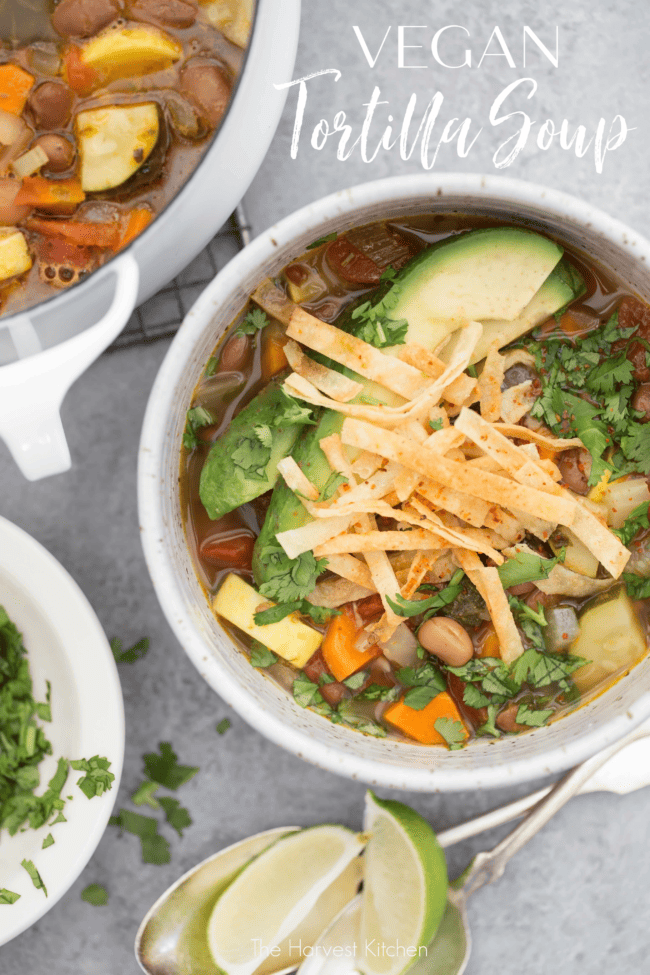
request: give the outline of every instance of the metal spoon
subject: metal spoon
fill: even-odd
[[[503,874],[506,864],[573,796],[579,793],[588,782],[612,757],[635,741],[648,736],[649,728],[642,726],[566,774],[531,811],[523,822],[491,851],[479,853],[461,876],[449,887],[447,908],[438,932],[426,951],[409,970],[408,975],[464,975],[471,949],[471,937],[466,910],[468,897],[482,886],[496,880]],[[298,975],[350,975],[358,970],[356,947],[360,945],[361,896],[357,896],[340,914],[314,945],[312,952],[299,968]],[[332,952],[337,946],[341,951],[337,958]],[[346,950],[355,945],[355,951]]]

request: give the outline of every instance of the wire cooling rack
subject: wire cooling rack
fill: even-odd
[[[148,343],[173,336],[196,299],[212,279],[251,239],[250,229],[241,203],[229,219],[200,254],[168,285],[136,309],[122,332],[107,351]]]

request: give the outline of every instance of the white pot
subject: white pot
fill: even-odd
[[[293,753],[331,771],[382,786],[407,790],[448,791],[512,785],[568,769],[617,739],[650,715],[650,657],[600,697],[549,727],[497,741],[479,738],[463,750],[450,752],[391,740],[370,738],[299,707],[279,686],[251,666],[244,654],[238,652],[213,615],[197,579],[186,543],[180,515],[178,471],[181,436],[193,390],[214,346],[261,278],[272,276],[316,238],[380,218],[397,218],[418,213],[445,211],[509,218],[560,237],[571,247],[585,251],[614,272],[631,290],[650,299],[650,242],[597,209],[566,194],[516,180],[492,176],[443,174],[384,179],[329,196],[291,215],[256,239],[217,276],[188,314],[158,374],[146,411],[139,460],[139,508],[145,556],[161,605],[183,648],[207,682],[258,731]]]
[[[152,295],[184,268],[207,244],[244,195],[263,160],[282,113],[287,91],[276,91],[274,82],[290,80],[297,48],[301,0],[259,0],[251,40],[231,104],[216,137],[187,183],[148,229],[122,253],[77,286],[59,293],[25,313],[0,319],[0,436],[5,440],[25,477],[34,480],[70,469],[71,460],[59,414],[60,404],[73,382],[121,332],[136,305]]]

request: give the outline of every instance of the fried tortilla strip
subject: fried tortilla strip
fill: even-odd
[[[440,457],[426,446],[419,446],[391,431],[379,429],[365,422],[346,418],[342,427],[341,438],[344,443],[376,452],[444,485],[491,503],[517,509],[569,527],[573,524],[574,513],[576,505],[573,500],[555,496],[511,481],[486,471],[480,472],[466,464]]]
[[[444,487],[428,479],[419,479],[417,486],[417,492],[427,501],[431,503],[434,507],[443,509],[453,514],[474,527],[479,528],[487,526],[486,519],[491,508],[490,504],[448,487]]]
[[[432,550],[427,551],[420,551],[415,556],[408,571],[408,575],[406,580],[400,591],[403,598],[407,600],[411,600],[428,572],[432,570],[439,558],[440,553]]]
[[[418,369],[428,376],[433,379],[438,379],[444,372],[447,367],[445,363],[425,347],[415,343],[408,343],[399,347],[397,353],[398,357],[404,362]]]
[[[494,429],[507,437],[525,440],[552,451],[559,452],[576,447],[583,447],[582,441],[578,438],[571,438],[567,439],[555,438],[543,432],[516,424],[498,422],[494,424]]]
[[[328,557],[333,554],[361,552],[366,553],[374,553],[392,551],[407,551],[424,549],[431,550],[439,550],[450,545],[445,539],[439,537],[424,529],[413,529],[409,531],[382,531],[372,530],[366,533],[358,533],[340,534],[313,549],[315,558]],[[400,586],[396,585],[392,592],[397,592]]]
[[[352,515],[348,515],[322,520],[314,520],[303,526],[277,533],[276,538],[289,558],[294,559],[305,552],[312,551],[318,546],[341,534],[348,529],[352,521]]]
[[[325,580],[316,584],[314,590],[306,599],[313,605],[329,608],[337,608],[346,603],[361,599],[373,594],[374,590],[359,585],[342,578]]]
[[[576,508],[576,513],[572,529],[574,533],[585,545],[614,578],[618,579],[625,568],[632,554],[600,519],[583,504],[578,502]]]
[[[383,464],[383,460],[379,455],[363,450],[352,464],[352,470],[354,474],[358,476],[363,480],[370,478]]]
[[[373,592],[376,591],[371,574],[366,564],[353,556],[349,554],[339,554],[337,555],[329,555],[327,568],[340,577],[367,589]]]
[[[435,431],[429,435],[425,442],[427,447],[444,455],[450,450],[459,446],[464,443],[465,439],[464,434],[452,426],[448,426],[440,430]]]
[[[503,391],[501,395],[501,415],[506,423],[511,424],[517,424],[520,419],[529,412],[538,395],[531,380],[528,380],[520,384],[511,387]]]
[[[338,372],[332,370],[320,363],[316,362],[305,355],[299,345],[291,339],[284,345],[284,352],[288,362],[294,372],[311,382],[318,389],[338,402],[348,402],[363,391],[363,385]]]
[[[263,280],[250,297],[268,314],[288,326],[292,314],[297,305],[289,299],[286,294],[268,278]]]
[[[315,486],[311,483],[297,463],[291,456],[287,456],[278,462],[277,468],[284,479],[288,487],[295,493],[301,495],[311,501],[315,501],[319,498],[319,493]]]
[[[445,389],[443,394],[445,400],[455,406],[470,405],[479,400],[477,381],[465,373],[462,373]]]
[[[497,347],[493,345],[487,354],[482,372],[478,381],[481,416],[487,421],[492,422],[498,420],[501,414],[501,392],[505,371],[504,359],[499,354]]]
[[[464,570],[485,601],[499,642],[500,655],[505,664],[510,664],[523,653],[524,648],[511,611],[509,606],[507,597],[496,569],[484,567],[475,553],[459,550],[454,553],[458,563]]]
[[[295,308],[286,332],[288,336],[359,374],[410,400],[414,399],[431,385],[432,380],[417,369],[400,360],[385,354],[378,349],[362,340],[314,317],[300,307]]]
[[[393,489],[393,485],[399,469],[397,464],[389,464],[385,470],[378,471],[366,481],[355,484],[339,498],[313,506],[310,512],[316,517],[330,517],[335,514],[342,514],[349,510],[358,512],[367,510],[368,504],[385,497]]]
[[[485,554],[497,564],[501,564],[504,560],[500,553],[491,545],[488,531],[483,534],[478,529],[455,529],[448,526],[425,504],[413,498],[410,505],[405,507],[402,514],[406,516],[416,512],[424,521],[424,526],[444,539],[450,547],[458,547],[465,548]]]

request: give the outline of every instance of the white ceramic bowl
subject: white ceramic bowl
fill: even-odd
[[[506,217],[561,237],[566,243],[593,256],[635,292],[650,299],[650,242],[595,208],[564,193],[515,180],[489,176],[441,174],[392,178],[355,187],[307,206],[262,234],[221,272],[193,306],[170,349],[154,385],[145,418],[139,462],[139,506],[145,555],[161,605],[182,646],[209,684],[257,730],[295,754],[329,770],[385,787],[426,791],[458,790],[511,785],[567,769],[620,737],[650,714],[650,657],[606,693],[552,726],[500,741],[478,740],[463,750],[453,752],[364,736],[298,707],[281,688],[252,668],[243,653],[237,652],[211,612],[197,580],[184,537],[178,497],[179,448],[185,417],[194,387],[213,348],[261,278],[272,276],[316,238],[374,220],[435,211]]]
[[[123,329],[135,307],[166,284],[204,248],[243,197],[263,160],[279,122],[288,90],[276,90],[273,83],[290,80],[297,48],[301,0],[258,0],[251,38],[230,105],[213,141],[186,184],[154,221],[126,250],[76,286],[57,294],[26,312],[0,319],[0,438],[4,439],[25,476],[32,481],[70,468],[71,460],[59,414],[61,402],[73,382]]]
[[[35,700],[45,700],[46,680],[51,681],[52,722],[42,725],[54,751],[39,766],[41,785],[37,792],[43,792],[56,769],[58,757],[89,758],[97,754],[109,758],[115,779],[109,792],[89,800],[75,784],[83,773],[70,771],[62,796],[73,795],[63,809],[67,822],[18,833],[11,838],[4,830],[0,838],[0,886],[21,894],[20,900],[0,910],[0,946],[13,938],[40,919],[65,894],[87,864],[102,837],[118,793],[124,754],[125,732],[123,702],[117,669],[108,642],[96,615],[78,586],[53,556],[36,541],[7,520],[0,518],[0,603],[22,633],[32,674]],[[23,858],[32,859],[48,890],[48,897],[33,887],[30,877],[20,865]],[[42,842],[51,831],[55,843],[43,851]]]

